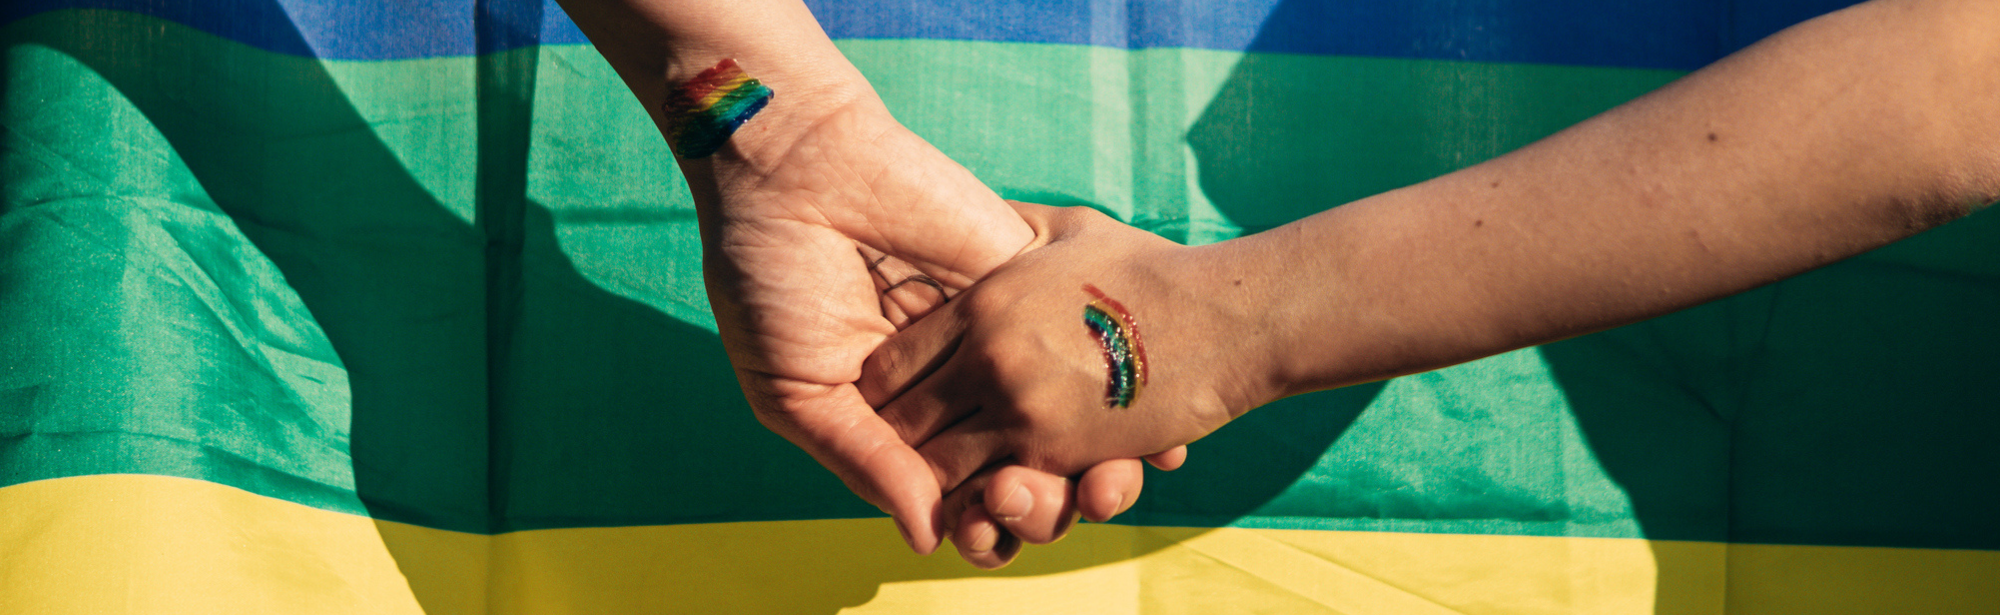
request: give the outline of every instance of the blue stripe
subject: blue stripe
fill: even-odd
[[[901,0],[886,2],[807,0],[827,30],[834,38],[918,38],[1078,44],[1133,49],[1181,47],[1237,51],[1693,70],[1788,26],[1859,2],[1854,0],[1177,0],[1048,3],[1029,0]]]
[[[526,0],[476,8],[474,0],[8,0],[0,9],[0,23],[9,23],[35,14],[62,9],[98,9],[124,11],[163,19],[268,51],[294,55],[345,60],[386,60],[471,55],[537,44],[587,44],[587,40],[562,10],[549,0]],[[538,32],[527,24],[508,23],[535,13],[529,5],[542,1]],[[501,23],[489,24],[483,46],[475,16],[481,13]]]
[[[1784,27],[1851,4],[1856,0],[1231,0],[1079,1],[993,0],[807,0],[831,36],[850,39],[938,39],[1090,45],[1129,49],[1183,47],[1235,51],[1678,69],[1695,69]],[[0,8],[0,23],[63,7],[109,9],[152,15],[270,51],[334,59],[378,60],[464,55],[534,44],[580,44],[588,42],[566,15],[550,1],[541,12],[539,32],[530,27],[482,46],[476,34],[474,0],[15,0]]]

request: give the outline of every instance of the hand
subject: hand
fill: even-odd
[[[739,0],[728,2],[670,2],[658,0],[562,0],[565,10],[610,63],[670,141],[677,130],[664,111],[676,87],[727,58],[777,93],[758,115],[739,128],[711,158],[676,157],[702,216],[705,278],[721,336],[759,421],[812,454],[865,499],[895,516],[912,549],[928,554],[942,537],[934,520],[939,491],[919,458],[863,403],[853,387],[863,359],[881,340],[1016,253],[1033,235],[1014,213],[971,175],[893,120],[867,83],[819,28],[808,7],[796,0]],[[1103,489],[1137,492],[1137,482]]]
[[[948,530],[963,560],[988,570],[1004,567],[1018,555],[1023,543],[1046,544],[1063,538],[1079,516],[1101,523],[1129,509],[1136,502],[1144,477],[1137,459],[1114,459],[1094,466],[1075,481],[1018,465],[1008,465],[978,473],[946,495],[943,519],[957,522]],[[1144,459],[1162,470],[1175,470],[1185,461],[1186,449],[1184,445]]]
[[[895,516],[912,549],[928,554],[948,530],[934,519],[941,491],[927,465],[868,405],[855,387],[864,358],[881,342],[1013,256],[1032,239],[1032,232],[1009,206],[959,166],[893,120],[873,97],[865,97],[807,121],[779,116],[749,123],[739,135],[752,153],[728,149],[711,159],[682,161],[702,172],[689,174],[703,212],[706,278],[720,333],[758,420],[810,453],[862,497]],[[1138,493],[1136,461],[1129,470],[1086,480],[1087,492]],[[1035,539],[1061,534],[1043,513],[1015,523]],[[1038,500],[1037,511],[1071,509],[1068,493],[1051,493]],[[1039,488],[1064,482],[1060,477],[1017,472]]]
[[[1004,461],[1067,476],[1103,461],[1162,454],[1154,460],[1170,467],[1185,453],[1178,448],[1275,395],[1254,351],[1262,317],[1245,308],[1248,292],[1233,290],[1215,250],[1184,247],[1083,208],[1060,209],[1016,203],[1024,219],[1038,231],[1035,246],[882,346],[870,357],[861,389],[906,441],[921,443],[918,450],[946,488],[956,486],[987,466]],[[1128,308],[1137,321],[1149,366],[1147,382],[1128,407],[1108,407],[1106,353],[1083,320],[1084,306],[1096,300],[1084,286],[1095,286]],[[1098,512],[1128,505],[1120,493],[1089,492],[1078,498]],[[1001,505],[1012,480],[993,480],[981,496],[988,506]],[[977,519],[960,519],[960,529],[978,529]],[[985,543],[961,532],[962,542]]]

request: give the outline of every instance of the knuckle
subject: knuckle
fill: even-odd
[[[976,322],[983,316],[1002,313],[1017,303],[1021,295],[1021,291],[1004,283],[990,283],[962,294],[954,300],[962,304],[970,319]]]
[[[911,363],[910,351],[891,345],[883,345],[865,359],[862,368],[863,377],[858,384],[865,389],[881,385],[880,379],[904,373]]]
[[[752,399],[750,406],[754,417],[767,429],[789,438],[791,431],[795,429],[796,423],[795,413],[788,409],[784,405],[767,400],[758,400]]]
[[[1112,220],[1109,216],[1094,208],[1087,206],[1063,207],[1056,215],[1059,221],[1066,224],[1092,224]]]

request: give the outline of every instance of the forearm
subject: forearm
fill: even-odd
[[[1514,153],[1429,182],[1341,207],[1264,234],[1214,246],[1244,262],[1273,262],[1242,283],[1243,298],[1268,306],[1262,329],[1285,333],[1271,338],[1279,396],[1430,369],[1647,318],[1761,285],[1876,247],[1961,215],[2000,196],[2000,54],[1993,36],[2000,13],[1990,1],[1872,3],[1802,24],[1663,89]]]
[[[559,0],[565,10],[617,72],[663,132],[668,126],[661,109],[671,87],[685,82],[724,59],[733,59],[776,94],[753,122],[747,123],[730,140],[736,147],[717,154],[761,167],[772,165],[794,134],[835,108],[875,98],[866,81],[830,41],[804,4],[796,0]],[[683,170],[702,175],[712,172],[708,164],[681,159]]]
[[[898,259],[942,264],[918,269],[946,284],[961,288],[973,280],[953,267],[985,272],[1026,244],[1030,232],[990,189],[893,119],[863,75],[839,52],[801,0],[561,0],[566,10],[639,99],[671,143],[674,120],[663,116],[663,103],[694,76],[729,58],[773,92],[767,104],[739,128],[711,156],[690,155],[675,143],[675,158],[695,200],[709,254],[735,244],[714,234],[731,223],[780,220],[841,231],[849,239]],[[970,228],[988,236],[967,237]]]

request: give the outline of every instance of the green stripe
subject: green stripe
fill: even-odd
[[[27,216],[29,203],[71,198],[81,221],[197,256],[216,246],[254,246],[221,254],[244,268],[267,256],[282,284],[208,286],[83,259],[98,275],[47,276],[79,247],[25,253],[8,237],[0,334],[15,374],[47,368],[53,388],[0,379],[0,483],[67,473],[138,472],[190,475],[332,509],[349,482],[374,516],[461,531],[877,515],[814,462],[756,424],[738,394],[702,296],[695,215],[663,140],[605,63],[586,47],[542,47],[535,59],[516,312],[504,356],[490,356],[485,239],[473,223],[480,159],[518,154],[518,144],[481,143],[475,59],[327,63],[263,52],[142,17],[64,12],[9,25],[1,231],[52,238],[69,227]],[[1996,216],[1989,214],[1771,290],[1625,329],[1381,384],[1295,398],[1252,413],[1195,446],[1189,468],[1153,477],[1131,523],[1995,548],[2000,538],[1978,512],[1995,510],[1993,492],[1963,481],[2000,467],[1998,414],[1963,411],[1992,405],[1978,371],[2000,363],[1996,309]],[[898,117],[1013,199],[1097,206],[1179,240],[1211,242],[1481,161],[1672,79],[1671,72],[944,41],[843,41],[840,46],[872,79]],[[208,419],[140,412],[153,428],[130,427],[134,376],[98,367],[178,365],[144,349],[174,343],[218,357],[235,342],[225,325],[149,329],[111,315],[159,316],[198,287],[280,306],[291,289],[302,307],[242,311],[237,322],[302,332],[316,319],[339,360],[275,365],[245,404]],[[187,439],[189,455],[236,459],[311,488],[136,452],[159,431],[186,425],[242,425]],[[100,444],[21,445],[50,415],[98,417]],[[286,374],[334,378],[309,366],[343,364],[352,383],[351,466],[342,456],[339,397]],[[170,232],[195,210],[228,214],[242,239],[213,224],[199,236]],[[95,338],[22,326],[62,314],[91,318]],[[186,393],[212,380],[199,371],[174,382]],[[312,335],[296,333],[295,354],[314,357]],[[63,295],[86,278],[98,294]]]
[[[1123,50],[1050,45],[924,41],[844,41],[840,48],[867,73],[898,117],[1012,199],[1100,207],[1179,240],[1205,242],[1275,226],[1344,202],[1428,179],[1509,151],[1668,82],[1680,72],[1369,58],[1235,53],[1185,49]]]

